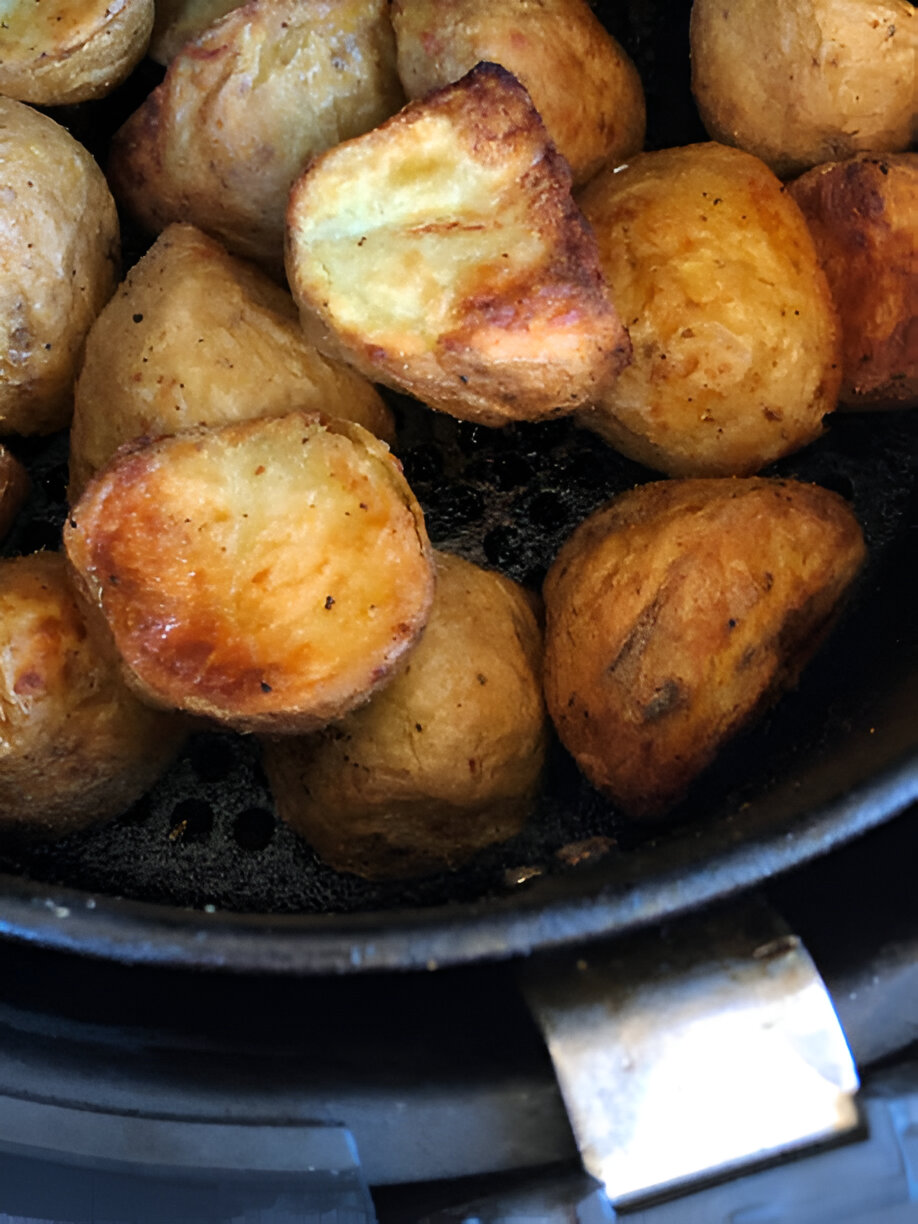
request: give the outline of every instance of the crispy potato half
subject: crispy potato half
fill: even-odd
[[[6,536],[26,498],[31,486],[31,481],[26,467],[4,446],[0,444],[0,539]]]
[[[148,51],[150,58],[165,67],[187,43],[204,32],[212,23],[234,9],[240,7],[244,0],[156,0],[154,24]]]
[[[405,98],[396,71],[395,46],[386,0],[249,0],[208,27],[174,56],[163,80],[115,135],[107,168],[116,197],[148,232],[157,233],[172,221],[188,221],[221,240],[229,249],[282,273],[285,210],[290,186],[314,154],[376,126],[399,108]]]
[[[397,41],[399,74],[410,98],[417,98],[461,78],[479,62],[500,63],[526,87],[551,137],[570,166],[575,184],[585,183],[606,163],[623,159],[643,148],[646,118],[643,86],[634,64],[619,43],[605,30],[586,0],[394,0],[391,13]]]
[[[658,471],[677,476],[748,475],[819,436],[825,415],[835,409],[840,381],[840,331],[832,298],[803,215],[770,170],[754,156],[714,142],[638,154],[626,166],[602,172],[582,193],[579,200],[598,240],[603,269],[632,340],[634,361],[579,419],[625,454]]]
[[[76,386],[70,442],[70,494],[73,501],[93,473],[105,464],[122,444],[136,437],[168,435],[196,425],[216,425],[259,416],[279,416],[295,410],[315,411],[358,422],[388,442],[394,435],[392,415],[374,387],[355,371],[320,354],[304,337],[292,296],[257,267],[229,254],[220,244],[192,226],[177,224],[168,227],[132,270],[89,331],[83,367]]]
[[[415,643],[428,616],[434,588],[433,567],[421,510],[388,448],[360,425],[294,412],[286,416],[197,429],[146,443],[128,444],[88,485],[65,526],[65,545],[83,597],[108,628],[131,686],[153,704],[182,709],[242,731],[307,732],[345,713],[390,678]]]
[[[0,28],[0,94],[37,105],[54,106],[77,103],[105,96],[126,78],[146,52],[154,21],[154,0],[18,0],[3,5],[3,19]]]
[[[0,774],[0,831],[56,838],[119,815],[146,792],[171,763],[187,735],[186,719],[149,708],[125,688],[118,666],[91,637],[74,595],[62,554],[42,553],[0,561]]]
[[[832,292],[841,323],[843,376],[839,399],[852,408],[892,408],[918,405],[918,153],[868,154],[814,168],[789,185],[789,191],[804,213]]]
[[[673,805],[731,736],[793,683],[817,646],[866,554],[860,526],[839,496],[812,485],[754,477],[653,482],[613,499],[585,520],[564,545],[546,577],[546,692],[547,707],[561,738],[590,782],[634,818],[657,816]]]
[[[693,93],[704,125],[712,138],[756,154],[784,178],[824,162],[843,159],[861,150],[888,151],[905,150],[918,133],[918,15],[908,0],[880,0],[866,5],[862,0],[693,0],[690,35]]]
[[[505,841],[520,831],[530,812],[544,762],[547,723],[541,689],[542,635],[529,593],[512,581],[449,554],[436,555],[437,591],[425,634],[401,673],[365,706],[312,736],[280,738],[265,742],[264,763],[279,812],[333,868],[373,879],[403,878],[456,868],[489,845]]]
[[[3,189],[0,208],[0,434],[46,434],[67,426],[72,413],[73,387],[88,328],[117,285],[120,256],[120,236],[116,208],[104,176],[88,152],[60,124],[15,99],[0,97],[0,160],[3,166]]]
[[[288,211],[286,273],[307,334],[324,351],[345,358],[372,379],[411,394],[434,408],[491,426],[571,412],[615,376],[629,356],[628,340],[602,279],[595,242],[572,199],[568,169],[552,145],[525,89],[505,69],[484,63],[456,83],[412,103],[384,125],[317,158],[294,186]]]

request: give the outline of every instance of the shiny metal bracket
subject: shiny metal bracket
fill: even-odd
[[[857,1072],[830,997],[806,950],[778,916],[762,905],[703,914],[617,944],[591,946],[584,952],[536,962],[522,970],[523,988],[544,1035],[586,1171],[599,1180],[616,1209],[632,1207],[741,1170],[803,1147],[848,1136],[858,1127]]]

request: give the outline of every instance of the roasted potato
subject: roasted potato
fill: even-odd
[[[36,105],[53,106],[77,103],[105,96],[124,80],[146,52],[153,25],[155,0],[78,0],[17,0],[3,5],[3,19],[0,25],[0,94]]]
[[[0,161],[4,167],[0,200],[0,268],[3,274],[0,290],[0,433],[43,434],[66,427],[72,414],[73,386],[88,328],[117,285],[121,240],[115,205],[102,173],[88,152],[58,122],[15,100],[0,96]]]
[[[814,168],[789,185],[789,190],[806,217],[839,314],[842,334],[842,383],[839,398],[843,404],[856,408],[904,407],[918,405],[918,153],[878,155],[868,154]]]
[[[436,409],[490,426],[570,412],[616,375],[629,354],[627,337],[602,280],[595,243],[571,197],[568,169],[552,146],[525,90],[507,71],[495,65],[481,65],[458,82],[409,105],[386,124],[317,158],[293,187],[288,213],[286,273],[306,332],[321,350],[348,360],[370,378],[409,393]]]
[[[868,5],[861,0],[694,0],[691,16],[692,89],[704,125],[712,138],[756,154],[784,178],[823,162],[842,159],[861,150],[888,151],[905,150],[918,133],[918,20],[914,6],[904,0],[879,0]]]
[[[819,641],[865,556],[861,527],[840,497],[816,486],[754,477],[651,482],[617,497],[587,518],[567,541],[547,574],[544,590],[546,610],[545,696],[560,737],[590,782],[634,818],[656,817],[677,802],[727,739],[794,682]]]
[[[148,790],[173,759],[187,734],[186,720],[148,708],[130,693],[120,678],[118,666],[92,639],[74,596],[63,557],[58,553],[42,553],[0,561],[0,762],[0,832],[57,837],[119,815]]]
[[[578,198],[599,242],[602,267],[631,338],[634,361],[579,418],[625,454],[658,471],[677,476],[746,475],[813,440],[822,431],[824,415],[835,409],[841,374],[839,326],[828,286],[802,213],[769,169],[754,156],[714,142],[639,154],[625,166],[600,173]]]
[[[0,540],[7,534],[30,489],[31,481],[26,467],[4,446],[0,444]]]
[[[241,6],[244,0],[156,0],[155,18],[148,53],[151,59],[163,66],[167,65],[186,43],[203,33],[212,23],[232,10]]]
[[[65,546],[85,602],[106,627],[121,658],[128,683],[148,702],[207,717],[234,729],[293,733],[313,730],[367,699],[402,663],[426,623],[434,590],[433,567],[421,510],[388,448],[360,425],[304,413],[190,430],[150,442],[129,443],[89,483],[64,529]]]
[[[392,415],[373,386],[349,367],[327,360],[304,338],[292,296],[256,267],[228,254],[217,242],[189,225],[170,225],[132,271],[90,329],[83,368],[76,387],[70,449],[71,497],[76,498],[91,474],[107,462],[121,444],[140,435],[158,436],[201,424],[215,425],[258,416],[278,416],[294,410],[321,411],[327,415],[355,420],[389,442],[393,436]]]
[[[585,183],[606,163],[623,159],[643,148],[646,118],[643,88],[637,69],[619,43],[607,32],[585,0],[393,0],[392,15],[397,41],[399,74],[409,96],[415,99],[461,78],[480,61],[498,63],[511,72],[526,87],[554,143],[569,163],[575,184]]]
[[[457,867],[484,848],[519,833],[529,814],[543,766],[547,724],[541,690],[542,638],[530,596],[513,581],[442,552],[436,556],[437,592],[424,636],[401,673],[366,705],[311,737],[281,737],[265,744],[264,762],[279,812],[332,867],[373,879],[407,877]]]
[[[173,221],[188,221],[222,241],[230,250],[282,272],[285,209],[290,186],[314,154],[369,129],[396,111],[404,100],[396,69],[394,37],[385,0],[251,0],[213,23],[175,55],[163,80],[115,135],[107,168],[116,197],[142,226],[155,235]]]

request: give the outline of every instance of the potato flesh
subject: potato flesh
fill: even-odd
[[[102,610],[133,684],[153,701],[207,715],[238,729],[310,730],[365,699],[388,676],[421,631],[432,599],[432,573],[421,512],[386,447],[358,426],[299,414],[187,433],[128,451],[90,483],[65,534],[68,552],[92,602]]]

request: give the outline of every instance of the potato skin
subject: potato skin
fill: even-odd
[[[587,182],[604,164],[621,160],[643,148],[646,116],[642,84],[636,68],[620,44],[607,32],[585,0],[395,0],[392,6],[400,76],[409,98],[417,98],[457,80],[482,61],[500,64],[525,85],[555,144],[569,163],[575,185]]]
[[[0,203],[0,260],[0,433],[46,434],[67,426],[72,413],[73,385],[88,328],[116,286],[120,256],[118,217],[105,178],[88,152],[59,123],[18,101],[0,96],[0,156],[4,169],[3,194]]]
[[[203,33],[212,23],[232,10],[241,6],[241,0],[156,0],[154,24],[148,52],[151,59],[163,66],[167,65],[186,43]]]
[[[223,17],[182,48],[169,65],[165,78],[115,135],[107,168],[114,194],[139,223],[155,235],[173,221],[188,221],[220,240],[233,252],[255,260],[279,275],[282,271],[284,216],[290,186],[312,156],[326,148],[375,126],[397,110],[404,98],[396,71],[394,38],[385,0],[251,0]]]
[[[529,814],[544,763],[547,721],[541,691],[542,634],[529,594],[511,580],[448,554],[436,554],[437,592],[425,633],[402,672],[364,707],[311,737],[267,741],[263,758],[279,812],[332,867],[373,879],[404,878],[458,867],[482,849],[519,833]]]
[[[817,167],[789,184],[789,190],[805,215],[834,298],[841,324],[843,376],[839,402],[853,408],[892,408],[918,405],[918,153],[863,155]]]
[[[819,436],[825,415],[835,409],[840,378],[840,333],[833,301],[802,213],[767,167],[754,156],[713,142],[639,154],[622,169],[603,171],[578,197],[598,240],[602,266],[633,345],[633,361],[580,418],[625,454],[658,471],[677,476],[748,475]]]
[[[15,4],[5,5],[0,41],[0,94],[32,104],[50,106],[68,105],[103,97],[121,83],[142,58],[149,42],[154,20],[154,0],[121,0],[120,4],[106,0],[18,0]]]
[[[817,486],[753,477],[653,482],[619,496],[587,518],[564,545],[546,577],[545,699],[558,733],[588,779],[633,818],[657,817],[675,804],[728,738],[795,681],[866,556],[859,524],[841,498]]]
[[[400,667],[426,622],[434,590],[432,562],[421,510],[388,448],[358,424],[297,412],[284,416],[188,430],[174,436],[127,444],[89,483],[65,526],[64,541],[81,596],[121,658],[126,680],[146,701],[209,718],[236,731],[310,732],[365,700]]]
[[[120,445],[136,437],[171,434],[196,425],[216,425],[259,416],[279,416],[296,409],[357,421],[388,442],[394,435],[392,415],[371,383],[349,368],[326,359],[304,338],[292,296],[255,266],[228,254],[220,244],[189,225],[169,226],[135,267],[90,328],[82,370],[76,385],[70,443],[70,497],[74,501],[91,475],[108,461]]]
[[[292,188],[288,212],[286,272],[306,333],[322,351],[345,358],[368,376],[455,416],[493,426],[569,413],[613,378],[630,356],[630,344],[601,275],[595,242],[571,197],[569,170],[551,143],[527,93],[513,76],[495,64],[481,64],[458,82],[410,104],[384,125],[317,158]]]
[[[0,561],[0,767],[0,831],[55,838],[120,815],[149,788],[173,760],[187,734],[186,720],[148,708],[131,694],[120,679],[118,667],[90,636],[70,584],[64,558],[55,552]]]
[[[914,6],[906,0],[881,0],[867,5],[861,0],[693,0],[690,33],[693,93],[704,125],[712,138],[754,152],[783,177],[793,176],[814,165],[844,158],[862,150],[903,151],[916,136],[916,100],[918,96],[918,20]]]

